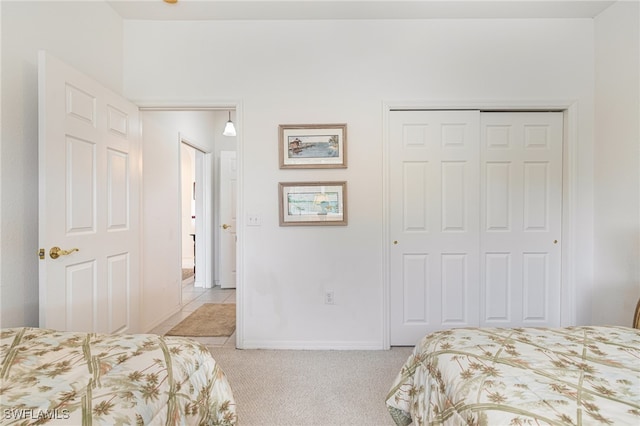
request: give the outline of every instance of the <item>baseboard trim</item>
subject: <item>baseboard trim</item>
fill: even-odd
[[[388,350],[382,346],[382,342],[366,341],[358,341],[354,342],[350,341],[274,341],[252,340],[245,340],[241,349],[261,349],[284,350]]]

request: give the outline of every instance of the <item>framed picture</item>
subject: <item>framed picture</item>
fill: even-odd
[[[280,168],[347,168],[347,152],[346,148],[347,136],[347,124],[313,124],[309,125],[279,125],[279,146]]]
[[[346,182],[280,182],[279,187],[280,226],[333,225],[347,225],[347,193]]]

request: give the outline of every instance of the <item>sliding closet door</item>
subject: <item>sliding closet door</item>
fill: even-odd
[[[562,166],[562,113],[537,113],[481,113],[481,195],[481,326],[560,326]]]
[[[412,345],[427,332],[454,327],[477,326],[479,319],[479,243],[479,115],[479,111],[392,111],[390,115],[390,209],[389,229],[392,245],[390,249],[390,341],[392,345]]]
[[[389,125],[389,296],[390,345],[413,345],[428,332],[457,327],[482,326],[558,326],[560,319],[562,161],[562,113],[482,113],[478,111],[391,111]]]

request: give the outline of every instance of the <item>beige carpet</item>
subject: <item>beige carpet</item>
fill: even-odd
[[[246,426],[395,426],[386,408],[385,400],[394,380],[413,348],[407,347],[394,348],[387,351],[352,351],[238,350],[209,346],[210,351],[225,373],[234,393],[239,425]]]
[[[220,304],[208,303],[203,305],[170,330],[166,335],[180,336],[201,337],[231,336],[235,330],[236,308],[235,304]]]

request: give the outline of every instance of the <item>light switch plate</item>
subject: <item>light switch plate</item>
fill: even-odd
[[[260,216],[254,213],[249,213],[251,214],[247,214],[247,226],[261,226],[261,220]]]

